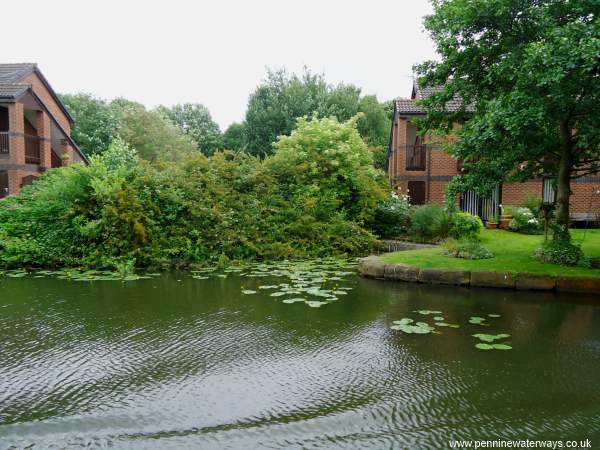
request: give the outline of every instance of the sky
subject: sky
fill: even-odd
[[[22,19],[3,21],[3,35],[15,37],[0,50],[0,62],[36,62],[55,90],[62,93],[87,92],[107,100],[121,96],[151,107],[188,102],[205,104],[223,131],[231,122],[243,120],[249,96],[265,77],[267,68],[282,68],[299,73],[304,66],[317,73],[324,73],[328,83],[350,83],[362,88],[363,94],[375,94],[381,100],[410,96],[412,64],[435,57],[434,46],[422,28],[422,17],[432,10],[427,0],[302,0],[214,0],[145,0],[29,0],[26,11],[20,1],[5,2],[2,16]]]

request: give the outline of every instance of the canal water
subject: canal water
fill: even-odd
[[[418,285],[367,280],[346,272],[334,273],[330,272],[284,276],[272,267],[255,277],[247,271],[203,274],[175,273],[134,281],[79,281],[50,276],[3,277],[0,281],[0,448],[251,449],[444,449],[452,439],[531,439],[592,440],[600,449],[600,300],[580,295]],[[437,333],[411,334],[389,328],[404,317],[433,325]],[[472,334],[510,334],[501,340],[512,350],[480,350],[474,346],[481,341]],[[459,328],[435,326],[441,318]],[[313,303],[283,301],[310,297]],[[471,317],[483,317],[483,324],[469,323]]]

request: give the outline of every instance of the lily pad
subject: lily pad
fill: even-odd
[[[306,300],[303,298],[290,298],[288,299],[284,299],[282,303],[289,304],[300,302],[304,302]]]
[[[395,321],[392,322],[395,324],[402,325],[406,325],[414,322],[414,320],[410,318],[402,318],[402,319]]]
[[[494,335],[478,333],[473,335],[472,336],[477,338],[482,341],[487,342],[493,342],[497,340],[503,339],[509,337],[511,336],[508,334],[502,334]]]
[[[287,294],[287,292],[283,292],[279,291],[277,292],[271,293],[270,296],[275,297],[277,297],[282,296]]]
[[[242,294],[248,295],[252,294],[256,294],[258,292],[256,291],[247,289],[243,289],[245,290],[242,290]]]
[[[327,304],[327,302],[315,301],[306,301],[306,304],[310,307],[320,307],[323,305]]]
[[[509,345],[505,344],[493,344],[479,343],[475,345],[475,347],[481,350],[494,350],[492,349],[501,350],[509,350],[513,348]]]
[[[445,317],[438,316],[434,317],[435,322],[436,321],[442,322],[446,319],[443,318]]]
[[[441,327],[458,328],[460,328],[460,325],[456,324],[451,324],[443,322],[436,322],[435,325]]]
[[[469,323],[474,324],[483,325],[487,325],[483,323],[486,319],[481,317],[474,316],[469,318]]]
[[[390,326],[391,329],[403,331],[404,333],[411,334],[428,334],[434,332],[435,328],[423,322],[419,322],[414,325],[406,323],[402,324],[397,324]]]
[[[499,314],[488,314],[488,316],[494,318],[498,318],[502,316]]]
[[[413,311],[423,315],[438,314],[442,314],[442,311],[423,310],[416,310],[418,311]]]

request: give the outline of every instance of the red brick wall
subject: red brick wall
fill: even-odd
[[[572,182],[571,187],[572,195],[570,201],[570,212],[575,214],[580,213],[600,213],[600,194],[596,193],[600,190],[600,182],[594,183],[582,183]]]
[[[31,85],[36,93],[43,101],[66,132],[70,134],[70,123],[68,119],[56,102],[44,84],[36,74],[32,73],[18,82]]]
[[[521,205],[528,195],[534,195],[539,198],[542,198],[543,181],[539,180],[534,180],[521,183],[504,183],[502,186],[502,206],[515,205]]]

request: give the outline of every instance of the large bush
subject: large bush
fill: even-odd
[[[456,212],[452,218],[452,225],[450,231],[451,236],[456,239],[467,239],[472,240],[477,238],[483,227],[482,221],[479,217],[466,212]]]
[[[541,234],[543,230],[543,223],[528,207],[509,208],[509,210],[513,217],[509,224],[509,230],[525,234]]]
[[[372,222],[370,228],[381,238],[395,238],[406,234],[409,228],[411,208],[407,196],[391,193],[390,198],[383,201],[378,205],[374,212]]]
[[[444,208],[438,205],[428,204],[415,208],[411,218],[411,224],[409,232],[413,239],[420,242],[436,242],[445,239],[449,234],[452,224],[450,215],[446,212]]]
[[[0,264],[6,266],[67,266],[114,267],[134,261],[137,266],[182,266],[225,259],[264,259],[364,253],[369,250],[374,238],[363,226],[383,197],[383,174],[372,167],[369,153],[356,130],[354,122],[342,123],[327,119],[302,122],[296,132],[278,143],[279,153],[263,161],[243,153],[219,152],[209,158],[195,152],[182,156],[180,160],[150,162],[139,159],[135,152],[117,138],[102,156],[94,157],[90,166],[77,165],[48,171],[33,185],[24,188],[20,194],[0,202]]]

